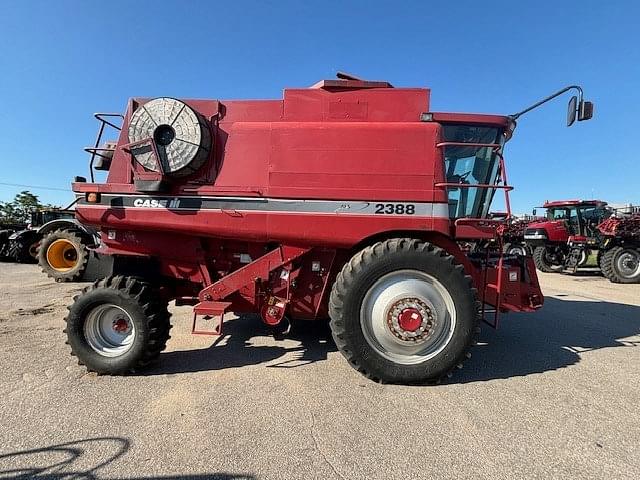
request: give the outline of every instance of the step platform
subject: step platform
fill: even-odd
[[[194,305],[194,315],[191,334],[218,336],[222,334],[222,328],[225,311],[231,304],[231,302],[213,301],[204,301]],[[211,324],[206,328],[202,328],[202,324],[203,322]],[[198,321],[198,317],[203,317],[199,323]]]

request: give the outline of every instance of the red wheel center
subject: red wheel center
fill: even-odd
[[[113,325],[113,330],[120,333],[123,333],[127,331],[129,326],[127,321],[125,319],[122,318],[114,320]]]
[[[415,332],[422,325],[423,321],[423,317],[417,309],[413,308],[405,308],[398,316],[398,324],[403,330],[411,332]]]

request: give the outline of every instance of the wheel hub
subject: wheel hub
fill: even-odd
[[[640,254],[636,254],[635,252],[626,251],[618,258],[618,267],[622,275],[628,278],[632,278],[639,274],[640,274]]]
[[[397,338],[403,341],[414,342],[418,342],[428,337],[434,323],[434,318],[430,308],[425,302],[417,298],[406,298],[396,302],[391,306],[387,315],[387,325],[393,335]]]
[[[40,241],[39,241],[32,244],[29,249],[29,253],[31,256],[33,258],[37,260],[39,251],[38,253],[38,251],[40,246]]]
[[[407,308],[400,313],[398,317],[398,321],[400,328],[406,331],[414,332],[422,325],[423,317],[417,309],[413,308]]]
[[[94,351],[103,356],[110,357],[116,357],[122,355],[132,347],[136,333],[135,327],[130,315],[121,307],[113,304],[102,304],[93,308],[87,315],[84,324],[83,330],[85,338],[88,344]]]
[[[119,318],[115,318],[112,322],[112,327],[115,332],[120,333],[127,333],[130,329],[130,325],[128,321],[123,317]]]
[[[456,306],[448,290],[435,278],[425,272],[408,269],[391,272],[379,278],[370,288],[363,299],[360,314],[360,322],[365,339],[378,354],[395,363],[409,365],[421,363],[437,355],[446,347],[453,335],[456,323]]]

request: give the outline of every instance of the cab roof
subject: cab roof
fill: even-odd
[[[572,200],[546,201],[541,208],[563,207],[576,206],[592,206],[607,205],[607,202],[599,200],[584,200],[574,199]]]
[[[496,125],[504,127],[508,127],[513,123],[512,119],[508,116],[489,114],[463,113],[433,112],[429,114],[432,116],[432,120],[439,123],[455,123],[481,125]]]

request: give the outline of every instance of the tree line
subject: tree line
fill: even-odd
[[[31,212],[58,207],[48,204],[41,203],[37,195],[26,190],[18,193],[12,201],[6,202],[0,202],[0,224],[14,224],[29,223],[31,216]]]

